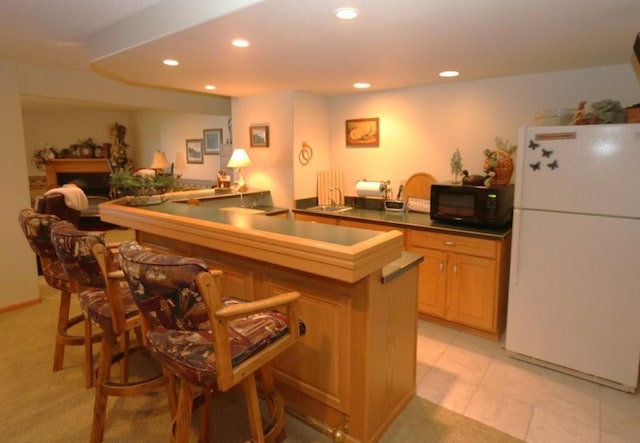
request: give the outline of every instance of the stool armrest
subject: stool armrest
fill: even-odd
[[[124,280],[125,278],[124,272],[121,270],[116,270],[118,271],[114,271],[108,272],[107,277],[110,279],[120,280]]]
[[[300,297],[300,293],[294,291],[273,296],[265,299],[238,304],[229,306],[215,311],[215,317],[226,320],[229,319],[243,317],[256,313],[261,312],[290,304],[294,302]]]

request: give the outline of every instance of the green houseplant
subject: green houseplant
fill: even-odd
[[[128,169],[121,169],[113,173],[110,180],[110,183],[117,197],[132,196],[131,205],[139,205],[162,201],[162,195],[168,192],[178,190],[178,184],[177,180],[173,175],[160,173],[149,174],[135,173]],[[159,197],[152,201],[149,197]]]

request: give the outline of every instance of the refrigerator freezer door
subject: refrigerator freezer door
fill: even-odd
[[[520,128],[516,162],[516,184],[515,207],[519,208],[640,218],[640,207],[638,194],[640,186],[640,124],[606,125]]]
[[[637,386],[640,354],[640,220],[522,210],[515,210],[506,342],[507,350],[586,374],[629,387]]]

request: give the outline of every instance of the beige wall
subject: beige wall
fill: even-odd
[[[316,195],[316,177],[318,171],[330,169],[331,162],[329,144],[330,136],[328,98],[309,93],[297,92],[294,94],[293,133],[293,143],[291,155],[294,173],[294,200]],[[311,148],[313,156],[307,165],[300,162],[300,153],[303,143],[307,143]],[[292,203],[288,206],[293,207]]]
[[[285,92],[254,97],[232,98],[233,141],[233,148],[245,148],[253,164],[243,169],[243,174],[249,187],[253,188],[270,190],[275,206],[290,207],[293,200],[294,184],[291,152],[293,148],[293,92]],[[270,137],[270,143],[268,148],[262,147],[250,147],[249,134],[250,125],[269,125]]]
[[[136,156],[136,165],[140,167],[148,167],[151,163],[155,151],[160,150],[165,153],[169,162],[180,164],[180,160],[185,161],[186,145],[186,139],[202,139],[204,129],[223,129],[223,141],[229,137],[228,122],[230,114],[224,115],[199,114],[182,112],[162,111],[141,111],[134,114],[134,125],[137,135],[135,140]],[[220,169],[220,155],[205,155],[202,164],[186,163],[186,168],[175,171],[185,178],[208,180],[215,180]]]
[[[18,213],[22,209],[29,206],[30,200],[28,184],[24,142],[22,131],[22,119],[20,97],[18,89],[18,73],[15,63],[0,58],[0,152],[2,152],[3,168],[0,178],[0,188],[3,192],[3,208],[0,217],[0,239],[2,246],[0,250],[0,284],[3,288],[0,292],[0,308],[11,306],[38,298],[38,286],[35,257],[24,238],[17,222]]]
[[[36,110],[29,110],[23,111],[24,138],[28,158],[37,150],[52,146],[58,151],[78,142],[79,139],[92,138],[97,144],[112,143],[109,133],[110,125],[117,122],[127,127],[128,131],[126,139],[129,144],[135,135],[135,127],[132,127],[132,116],[130,112],[84,108],[73,108],[69,107],[64,109]],[[32,161],[27,161],[29,175],[45,175],[45,171],[37,169]]]

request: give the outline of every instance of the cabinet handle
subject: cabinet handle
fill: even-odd
[[[454,246],[455,244],[454,242],[450,241],[445,241],[445,245],[450,246]]]
[[[453,272],[456,273],[457,273],[457,264],[454,264],[453,268]]]
[[[444,267],[444,262],[442,261],[440,261],[439,268],[441,272],[443,271]]]

